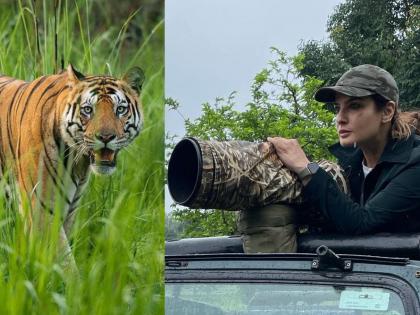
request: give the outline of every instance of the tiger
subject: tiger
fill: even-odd
[[[67,69],[58,74],[42,76],[31,82],[27,82],[4,75],[0,75],[0,170],[2,175],[11,173],[21,196],[25,197],[30,206],[29,214],[25,213],[25,224],[29,231],[33,230],[34,217],[41,227],[53,216],[58,197],[62,206],[62,226],[60,234],[61,245],[70,251],[67,238],[73,223],[78,204],[92,172],[98,174],[109,175],[115,171],[118,153],[132,142],[141,132],[144,121],[143,108],[140,99],[145,73],[138,67],[131,68],[121,80],[110,76],[86,76],[79,72],[70,64]],[[19,205],[20,212],[24,212]]]

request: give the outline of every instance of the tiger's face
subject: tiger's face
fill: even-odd
[[[132,142],[141,130],[143,122],[143,113],[138,99],[144,76],[139,68],[134,69],[122,80],[103,76],[85,77],[78,73],[70,65],[68,72],[71,90],[68,103],[62,119],[62,129],[63,138],[68,146],[74,148],[76,161],[84,155],[89,157],[91,167],[94,172],[100,174],[110,174],[116,169],[116,158],[120,150]]]

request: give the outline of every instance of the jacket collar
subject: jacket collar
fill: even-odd
[[[380,158],[378,164],[382,162],[399,163],[405,163],[409,160],[413,146],[414,146],[415,135],[413,133],[408,139],[404,140],[398,140],[392,139],[388,141]],[[338,142],[329,148],[330,152],[336,157],[337,157],[340,163],[347,164],[353,164],[355,165],[360,164],[363,158],[363,153],[360,148],[342,147]]]
[[[350,165],[355,169],[359,167],[361,167],[361,162],[363,159],[363,154],[360,148],[346,147],[342,147],[339,142],[329,147],[329,151],[338,159],[339,163],[342,167],[349,165]]]

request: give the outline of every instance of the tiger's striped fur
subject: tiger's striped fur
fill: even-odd
[[[66,71],[56,75],[43,76],[31,82],[24,81],[5,76],[0,76],[0,163],[2,175],[10,171],[16,180],[22,194],[31,201],[32,208],[28,222],[31,227],[38,204],[44,211],[39,211],[41,216],[54,210],[56,200],[59,196],[65,203],[64,215],[68,231],[78,202],[89,177],[90,169],[97,173],[110,174],[115,169],[118,152],[132,141],[140,132],[143,121],[142,109],[139,98],[143,74],[139,68],[133,68],[123,80],[107,76],[83,76],[70,65]]]

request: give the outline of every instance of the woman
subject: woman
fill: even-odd
[[[288,168],[296,173],[304,185],[304,197],[312,204],[318,207],[336,230],[346,234],[358,234],[376,232],[401,232],[420,231],[420,137],[414,134],[407,123],[401,120],[398,103],[399,99],[398,87],[392,75],[383,69],[372,65],[361,65],[351,69],[342,76],[335,86],[320,88],[314,98],[320,102],[334,103],[336,111],[336,125],[340,143],[332,147],[331,151],[337,157],[349,180],[351,197],[346,196],[340,191],[331,177],[314,163],[309,161],[297,140],[278,137],[268,139],[274,146],[279,157]]]

